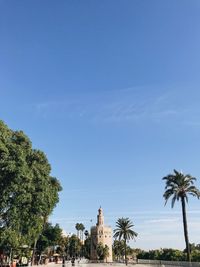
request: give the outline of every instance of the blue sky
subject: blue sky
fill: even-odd
[[[32,139],[33,147],[42,149],[47,155],[52,167],[52,175],[58,177],[63,187],[59,203],[50,219],[54,223],[58,222],[66,232],[75,232],[74,226],[76,222],[83,222],[88,229],[96,220],[97,208],[103,207],[107,224],[114,226],[119,217],[129,217],[134,223],[139,236],[133,246],[146,249],[165,247],[184,248],[184,241],[179,202],[172,211],[169,204],[164,208],[163,194],[164,185],[161,179],[175,168],[198,177],[197,185],[200,186],[199,142],[200,128],[200,74],[200,33],[200,5],[200,1],[170,0],[166,1],[154,0],[114,0],[54,1],[24,0],[14,1],[0,0],[0,94],[1,98],[0,117],[11,129],[21,129]],[[190,199],[188,207],[188,222],[191,242],[200,243],[200,213],[198,200]]]

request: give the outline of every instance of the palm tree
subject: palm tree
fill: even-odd
[[[122,239],[124,240],[124,244],[125,260],[126,266],[127,264],[127,241],[129,241],[131,239],[135,239],[135,236],[136,238],[138,234],[131,229],[134,225],[133,224],[130,220],[129,218],[125,218],[121,217],[123,218],[119,218],[116,223],[116,227],[117,227],[114,231],[114,238],[117,239],[117,237],[120,241]]]
[[[88,230],[85,230],[84,235],[85,235],[85,239],[87,239],[89,235],[89,234]]]
[[[81,224],[80,223],[76,223],[75,227],[77,231],[77,237],[80,238],[80,237]]]
[[[191,261],[190,255],[190,251],[188,233],[187,221],[186,212],[186,202],[188,202],[188,195],[190,195],[194,196],[198,198],[200,197],[200,191],[193,185],[196,180],[196,178],[188,174],[186,175],[176,170],[174,170],[174,174],[170,174],[163,178],[166,182],[165,190],[166,190],[163,195],[164,199],[166,200],[165,205],[170,197],[172,197],[171,207],[173,208],[176,201],[181,201],[182,209],[183,223],[184,231],[185,243],[186,243],[187,259],[189,261]]]
[[[85,226],[81,223],[80,224],[80,229],[81,233],[80,238],[83,243],[83,231],[85,230]]]

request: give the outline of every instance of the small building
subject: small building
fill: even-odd
[[[104,225],[104,220],[103,211],[101,207],[100,208],[98,211],[97,219],[97,223],[96,226],[91,227],[91,260],[95,261],[99,258],[97,258],[97,253],[96,249],[98,244],[101,243],[102,243],[103,246],[107,245],[109,249],[109,255],[105,260],[105,261],[110,262],[112,262],[112,234],[113,236],[112,228],[109,226]]]

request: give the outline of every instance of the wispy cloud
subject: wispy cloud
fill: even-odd
[[[182,91],[179,89],[174,90],[174,89],[159,90],[154,88],[144,88],[131,88],[113,91],[103,92],[94,92],[82,94],[80,93],[72,95],[66,95],[60,100],[48,101],[35,104],[34,109],[37,115],[45,118],[49,116],[55,116],[70,119],[83,119],[95,122],[127,122],[129,121],[134,122],[150,120],[156,122],[160,122],[164,120],[177,121],[177,120],[184,124],[191,124],[196,126],[200,124],[198,118],[200,114],[200,110],[197,102],[192,101],[189,90],[182,96]],[[193,119],[191,122],[191,116]]]
[[[158,219],[154,219],[145,221],[145,223],[152,224],[168,223],[166,224],[170,223],[173,223],[179,221],[179,219],[174,218],[170,219],[172,218],[160,218]]]

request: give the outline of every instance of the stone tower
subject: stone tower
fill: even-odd
[[[104,220],[103,211],[101,207],[100,207],[98,211],[97,219],[97,223],[96,226],[91,227],[91,260],[97,261],[97,256],[96,249],[98,244],[102,242],[103,246],[107,245],[109,249],[109,255],[105,261],[110,262],[112,262],[112,228],[108,226],[104,225]]]

